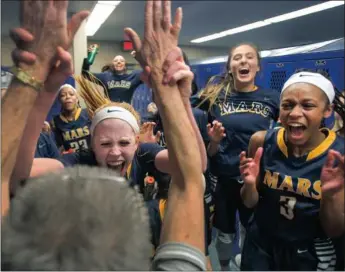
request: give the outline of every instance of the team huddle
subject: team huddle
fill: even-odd
[[[345,117],[344,93],[337,90],[328,76],[309,70],[297,70],[285,83],[281,90],[265,89],[255,85],[255,78],[260,69],[260,57],[258,49],[250,43],[243,43],[230,48],[224,73],[211,77],[205,87],[198,90],[186,56],[176,45],[163,50],[159,64],[145,55],[145,43],[139,45],[137,33],[130,29],[125,30],[136,46],[135,58],[144,70],[128,73],[124,57],[116,56],[111,64],[99,74],[89,72],[92,61],[85,59],[80,75],[74,75],[78,88],[60,81],[58,86],[50,83],[56,74],[48,73],[45,84],[47,98],[42,95],[43,106],[37,102],[29,115],[18,150],[19,155],[10,176],[9,192],[11,197],[10,211],[4,222],[5,234],[19,235],[22,224],[10,221],[20,210],[20,201],[25,202],[25,192],[37,182],[28,178],[38,178],[37,183],[43,182],[45,176],[54,175],[80,165],[102,168],[119,176],[124,184],[141,196],[148,215],[147,233],[153,250],[143,247],[156,264],[164,259],[163,250],[165,243],[173,241],[165,234],[175,228],[171,210],[179,206],[178,179],[184,180],[187,163],[184,159],[194,152],[195,163],[202,171],[203,221],[199,240],[204,266],[181,266],[185,270],[212,269],[209,257],[209,246],[214,239],[221,269],[228,272],[232,260],[244,271],[291,270],[344,270],[344,128],[343,121]],[[85,269],[140,269],[140,262],[126,266],[83,266],[63,264],[49,267],[50,257],[35,263],[25,256],[20,258],[21,241],[14,244],[8,236],[2,247],[2,268],[7,270],[68,268],[72,270]],[[30,33],[30,28],[16,29],[17,46],[13,55],[14,63],[22,63],[24,68],[39,58],[38,51],[19,47],[31,41],[37,33]],[[141,84],[151,90],[153,101],[148,105],[147,116],[141,116],[131,103],[134,92]],[[61,106],[61,112],[52,118],[49,129],[44,131],[40,128],[55,98],[54,89]],[[175,118],[169,111],[169,95],[160,91],[174,85],[178,93]],[[35,242],[32,247],[52,251],[59,242]],[[69,62],[65,49],[58,47],[58,58],[61,64]],[[241,253],[234,257],[233,248],[237,231],[240,237],[239,245]],[[331,128],[325,127],[324,121],[335,113],[335,125]],[[55,225],[58,240],[64,232],[62,223],[61,229]],[[184,127],[188,127],[182,139],[175,139],[173,135],[182,135]],[[10,89],[1,100],[9,101]],[[80,108],[80,98],[85,102],[86,108]],[[217,230],[216,237],[211,236],[213,227]],[[188,140],[195,147],[188,151]],[[181,238],[179,246],[189,244]],[[161,8],[159,0],[152,7]],[[17,72],[14,77],[23,82]],[[156,79],[158,73],[164,83]],[[197,202],[196,198],[189,198],[190,202]],[[42,228],[51,228],[47,222]],[[98,210],[90,204],[96,215]],[[241,223],[237,227],[237,214]],[[146,16],[150,10],[147,3]],[[157,265],[156,269],[167,270]],[[159,28],[154,21],[153,28]],[[74,229],[73,235],[80,235]],[[175,35],[173,27],[169,31]],[[188,166],[194,174],[193,166]],[[182,268],[173,266],[176,271]],[[77,257],[72,261],[79,263]]]

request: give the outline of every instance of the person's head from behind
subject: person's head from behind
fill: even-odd
[[[235,89],[240,89],[255,85],[254,84],[256,73],[260,71],[260,57],[258,49],[253,44],[247,43],[243,43],[233,47],[229,50],[229,54],[226,68],[228,73],[232,74]]]
[[[115,73],[121,74],[126,72],[126,61],[124,57],[120,55],[116,56],[115,56],[112,62],[113,65],[113,69]]]
[[[72,86],[68,84],[64,84],[64,85],[60,87],[59,94],[59,96],[58,97],[61,104],[62,110],[67,112],[71,112],[77,108],[78,106],[78,98],[76,89]]]
[[[332,104],[335,94],[335,93],[332,83],[325,77],[319,73],[303,71],[302,72],[298,72],[291,76],[284,85],[282,90],[280,106],[280,120],[283,126],[286,130],[286,135],[288,142],[295,146],[313,147],[319,140],[320,136],[319,129],[324,119],[330,117],[332,113]]]
[[[103,167],[107,167],[117,171],[124,175],[131,164],[139,143],[140,121],[139,115],[130,104],[112,102],[101,107],[95,111],[90,129],[92,138],[92,149],[95,155],[98,165]]]
[[[127,182],[110,170],[98,168],[78,167],[71,169],[66,169],[62,172],[41,177],[30,181],[18,194],[13,200],[9,212],[2,222],[2,241],[1,254],[2,268],[9,270],[52,270],[56,271],[87,270],[100,270],[104,271],[119,270],[149,270],[149,261],[151,253],[147,211],[141,198],[135,191],[129,188]]]

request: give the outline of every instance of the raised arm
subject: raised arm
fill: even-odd
[[[134,43],[136,52],[140,54],[141,64],[146,70],[147,66],[151,69],[151,81],[157,105],[162,118],[169,153],[169,157],[172,168],[172,180],[169,191],[169,204],[164,219],[161,239],[162,247],[158,249],[153,268],[164,270],[181,268],[174,267],[164,261],[163,253],[167,247],[184,259],[181,253],[175,246],[180,249],[188,246],[191,251],[199,257],[198,252],[201,256],[201,263],[195,264],[191,259],[183,263],[193,263],[194,267],[198,265],[204,270],[205,264],[205,259],[203,255],[204,248],[203,203],[202,164],[198,143],[194,130],[189,118],[182,98],[177,86],[170,86],[163,83],[163,63],[169,52],[176,47],[182,20],[182,9],[177,9],[174,26],[170,22],[170,1],[163,1],[163,17],[161,9],[162,1],[147,1],[145,15],[145,33],[142,45],[136,33],[130,29],[125,30]],[[181,243],[181,247],[178,247],[177,243]],[[192,268],[188,265],[187,270]]]
[[[328,153],[327,159],[323,167],[321,175],[321,182],[322,194],[320,210],[320,215],[321,223],[328,237],[337,237],[343,234],[345,230],[344,223],[345,216],[344,215],[344,167],[345,169],[344,161],[344,157],[338,152],[331,149]]]
[[[14,30],[14,36],[18,40],[16,49],[13,54],[14,61],[17,66],[27,65],[30,56],[34,64],[46,71],[46,76],[43,87],[33,103],[33,107],[27,116],[23,139],[19,146],[19,151],[11,180],[13,193],[18,182],[29,177],[32,170],[32,164],[37,142],[41,129],[41,125],[44,121],[55,99],[59,88],[63,83],[72,73],[73,69],[70,55],[66,50],[71,45],[74,35],[81,23],[88,15],[88,11],[83,11],[78,13],[72,17],[71,21],[67,25],[67,1],[61,2],[55,5],[46,5],[46,1],[36,1],[31,10],[23,14],[23,21],[29,21],[30,23],[22,28]],[[25,46],[20,42],[24,36],[31,36],[32,39],[27,41]],[[35,17],[38,21],[30,21],[26,17]],[[39,32],[37,26],[41,25],[41,21],[45,22]],[[40,18],[32,14],[39,14],[44,18]],[[55,33],[51,35],[51,29],[56,29]],[[23,6],[27,5],[27,1],[23,1]],[[34,44],[37,40],[42,41],[38,44]],[[45,9],[39,10],[40,7],[45,7]],[[31,52],[26,52],[22,50],[28,50]],[[46,14],[53,14],[47,17]]]
[[[242,180],[245,182],[241,189],[241,195],[243,202],[246,207],[251,208],[255,207],[259,199],[258,188],[260,169],[260,163],[261,157],[263,153],[263,147],[266,131],[258,131],[251,137],[248,149],[248,157],[246,156],[246,152],[243,151],[240,155],[240,169]]]

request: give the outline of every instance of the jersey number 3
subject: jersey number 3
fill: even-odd
[[[290,220],[292,220],[294,217],[294,208],[296,203],[296,199],[295,197],[281,196],[280,197],[280,213],[285,217]]]

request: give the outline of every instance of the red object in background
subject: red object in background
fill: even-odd
[[[125,52],[132,51],[134,50],[133,43],[130,41],[123,41],[122,44],[122,50]]]
[[[62,152],[62,154],[69,154],[74,153],[74,150],[73,149],[69,149],[69,150]]]

